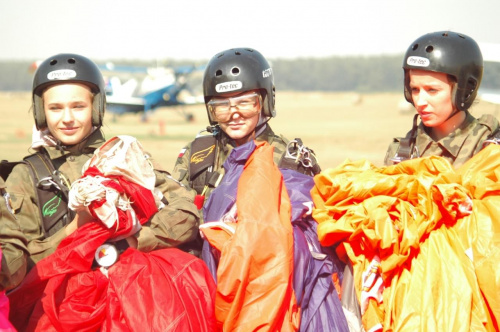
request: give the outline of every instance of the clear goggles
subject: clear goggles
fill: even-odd
[[[259,113],[262,105],[262,98],[260,94],[256,92],[246,94],[227,98],[214,98],[207,103],[208,109],[212,120],[218,122],[228,122],[234,112],[238,112],[243,118],[249,118]],[[232,108],[236,109],[233,112]]]

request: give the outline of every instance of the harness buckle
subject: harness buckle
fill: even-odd
[[[392,161],[394,165],[401,163],[402,161],[412,159],[419,158],[419,154],[417,146],[413,147],[412,153],[408,159],[406,159],[398,154],[396,151],[396,154],[389,160]]]
[[[310,158],[311,153],[309,149],[303,145],[301,139],[296,139],[291,141],[287,144],[285,158],[293,159],[296,163],[299,162],[305,167],[308,168],[313,167],[311,156]]]
[[[58,190],[60,191],[61,189],[61,187],[53,180],[51,176],[46,177],[42,178],[37,182],[37,187],[46,190],[53,186]]]

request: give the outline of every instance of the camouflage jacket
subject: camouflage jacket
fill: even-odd
[[[199,188],[195,188],[190,172],[190,163],[192,152],[192,147],[193,141],[182,149],[176,161],[172,175],[176,179],[185,185],[195,189],[200,194],[204,191]],[[274,133],[268,124],[265,129],[256,137],[256,141],[266,141],[274,147],[274,162],[278,165],[283,165],[282,161],[285,156],[289,140],[282,136]],[[216,146],[214,150],[215,156],[215,161],[213,167],[212,172],[217,172],[221,179],[225,172],[222,166],[235,146],[234,142],[222,132],[218,134]],[[206,186],[204,193],[204,201],[206,201],[215,186]],[[312,162],[319,170],[319,166],[314,155],[311,155]],[[208,170],[205,170],[200,176],[203,183]]]
[[[11,198],[11,207],[16,215],[11,214],[4,200],[0,203],[0,241],[3,252],[2,267],[0,275],[0,289],[10,289],[19,284],[35,263],[51,254],[66,236],[64,227],[46,239],[42,230],[42,219],[32,177],[26,164],[21,163],[16,165],[5,182],[7,190]],[[198,233],[199,214],[193,202],[195,192],[183,186],[157,165],[153,161],[156,177],[156,188],[160,189],[168,203],[165,207],[144,224],[141,230],[134,235],[137,239],[139,251],[150,251],[161,248],[176,247],[193,240]],[[46,148],[56,170],[60,171],[71,184],[82,175],[82,168],[87,160],[92,156],[94,151],[106,141],[100,131],[96,131],[91,136],[80,154],[74,154],[67,151],[62,152],[55,148]]]
[[[483,142],[493,134],[499,128],[499,122],[493,115],[485,114],[476,120],[468,111],[465,120],[461,126],[447,136],[438,141],[434,141],[425,130],[425,127],[422,123],[418,124],[415,148],[418,155],[414,157],[440,156],[447,160],[457,169],[483,148]],[[394,138],[388,149],[384,162],[385,165],[393,165],[391,158],[395,157],[400,144],[401,138]],[[409,138],[410,132],[408,132],[405,138]]]

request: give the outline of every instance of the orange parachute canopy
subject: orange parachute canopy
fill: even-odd
[[[291,223],[291,205],[281,172],[273,161],[273,147],[268,144],[256,142],[257,147],[247,162],[238,183],[237,198],[236,202],[238,218],[237,222],[223,224],[215,222],[205,223],[201,230],[212,246],[220,250],[220,259],[217,271],[217,290],[215,302],[215,313],[219,329],[225,331],[297,331],[300,324],[300,315],[292,285],[293,271],[293,231]]]

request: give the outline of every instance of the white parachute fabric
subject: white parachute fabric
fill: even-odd
[[[124,135],[111,138],[95,151],[92,157],[83,168],[83,177],[74,182],[69,193],[69,207],[76,212],[87,208],[92,202],[99,201],[100,206],[93,209],[94,213],[108,228],[117,227],[118,217],[117,208],[127,212],[133,220],[132,234],[140,229],[140,225],[130,204],[129,198],[119,192],[110,180],[120,177],[137,184],[151,191],[155,199],[156,206],[160,209],[164,206],[161,201],[162,193],[155,189],[156,178],[153,167],[149,160],[149,156],[145,153],[141,144],[135,137]],[[96,168],[101,175],[85,175],[89,168]]]

